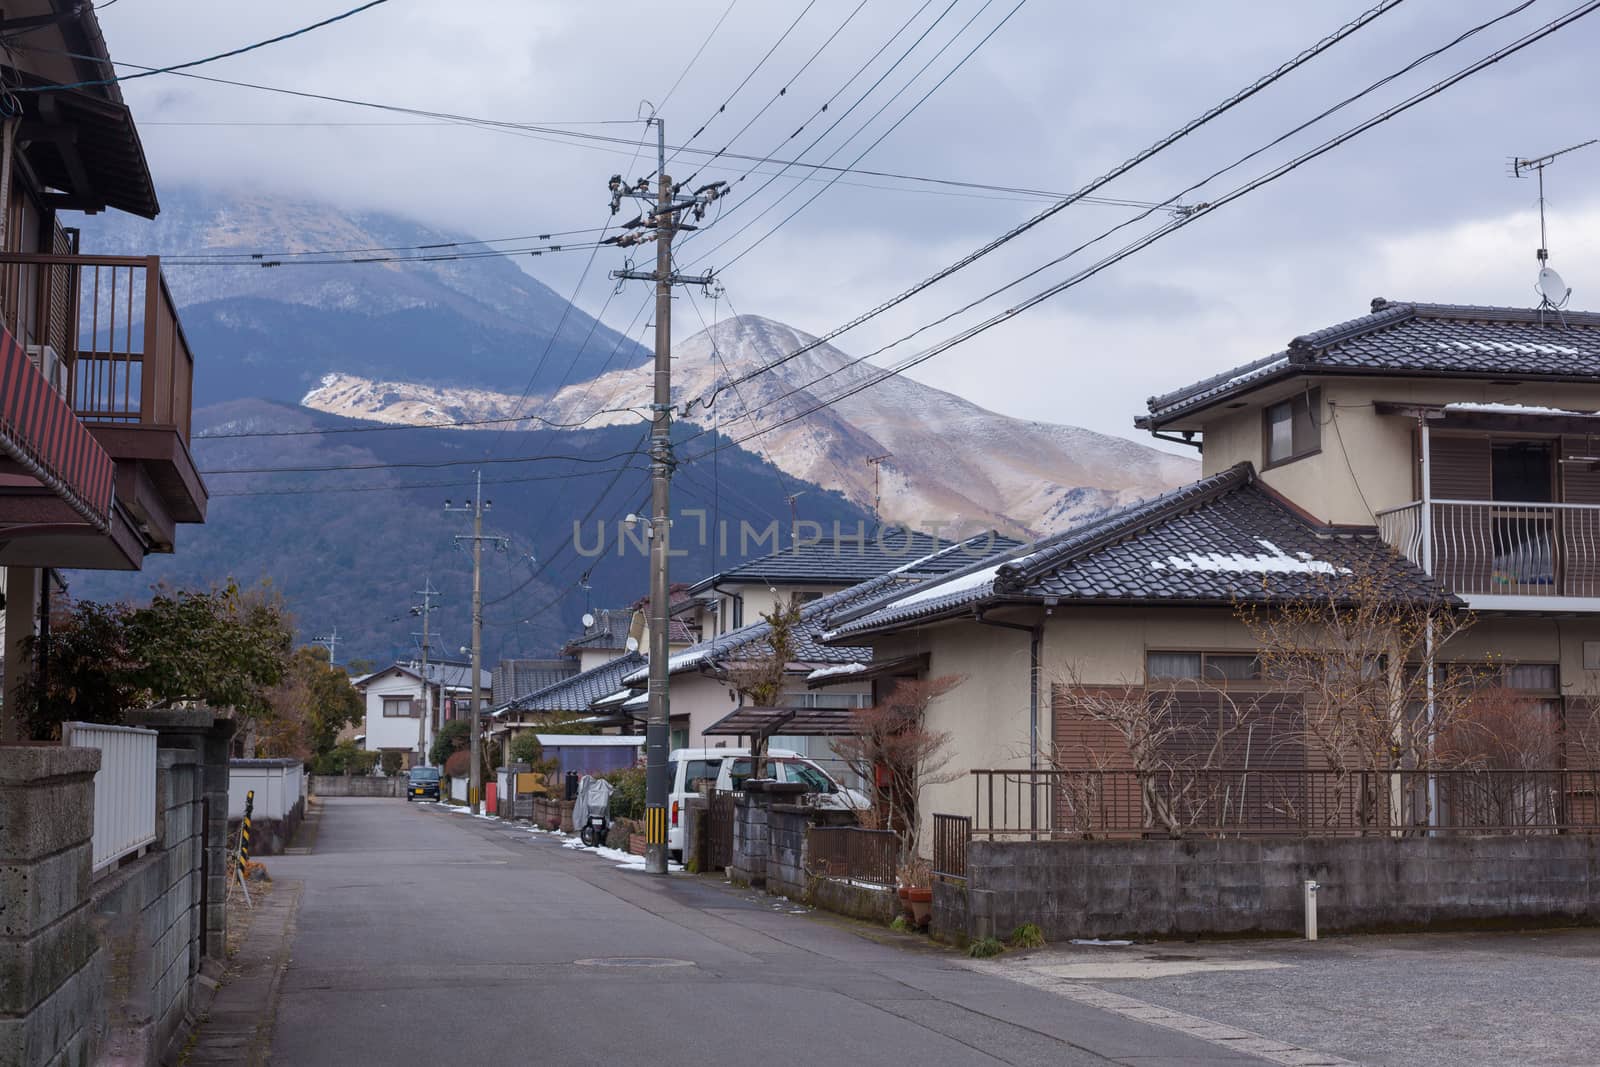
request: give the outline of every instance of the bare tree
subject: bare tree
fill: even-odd
[[[779,601],[772,611],[761,616],[769,628],[765,654],[742,661],[728,670],[727,677],[744,700],[754,707],[776,707],[783,697],[788,668],[794,656],[795,631],[801,622],[800,605],[792,596]],[[750,778],[763,777],[767,741],[765,733],[752,736]]]
[[[949,732],[929,730],[925,716],[933,701],[957,688],[964,680],[962,676],[950,675],[936,678],[898,681],[885,699],[852,715],[853,734],[835,739],[831,748],[868,786],[877,822],[898,834],[899,867],[904,870],[918,865],[921,794],[927,787],[956,780],[962,775],[949,767],[954,755]]]

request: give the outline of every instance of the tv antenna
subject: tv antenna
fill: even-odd
[[[1513,157],[1511,167],[1512,177],[1525,178],[1530,170],[1537,174],[1540,242],[1535,254],[1540,267],[1535,287],[1541,298],[1539,306],[1542,321],[1545,310],[1554,311],[1560,318],[1560,312],[1570,298],[1571,291],[1557,271],[1548,265],[1549,257],[1546,232],[1545,197],[1543,175],[1546,167],[1562,156],[1597,143],[1600,139],[1591,139],[1539,157],[1526,158]]]

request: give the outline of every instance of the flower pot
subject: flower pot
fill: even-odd
[[[926,887],[912,887],[907,890],[907,899],[912,912],[913,921],[919,928],[927,926],[931,918],[932,890]]]
[[[909,897],[911,891],[910,887],[904,886],[899,886],[897,892],[901,905],[901,910],[908,923],[914,921],[914,912]]]

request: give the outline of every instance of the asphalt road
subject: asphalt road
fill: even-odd
[[[281,983],[271,1050],[274,1064],[611,1064],[641,1060],[665,1066],[784,1063],[1042,1064],[1211,1065],[1264,1062],[1218,1043],[969,968],[965,960],[912,938],[881,940],[850,924],[684,874],[656,880],[589,853],[563,848],[556,838],[401,800],[323,799],[311,854],[271,858],[273,877],[303,882],[290,962]]]

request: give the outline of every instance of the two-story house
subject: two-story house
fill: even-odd
[[[92,5],[20,0],[5,7],[6,26],[25,27],[26,39],[3,56],[7,100],[17,109],[0,121],[0,529],[0,568],[4,568],[6,689],[8,697],[29,673],[25,646],[49,600],[45,571],[52,568],[139,569],[147,553],[173,551],[177,524],[203,522],[208,495],[189,452],[193,359],[157,257],[103,256],[83,247],[71,213],[116,210],[154,219],[160,208],[137,128],[122,96]]]
[[[362,745],[367,752],[403,752],[406,768],[427,764],[434,737],[445,720],[470,717],[472,667],[467,663],[432,661],[424,668],[417,662],[397,663],[352,682],[365,702],[365,729]],[[478,690],[479,707],[486,710],[492,691],[493,673],[485,669],[479,673]]]
[[[1139,427],[1200,449],[1204,478],[1189,486],[954,573],[833,615],[825,641],[873,647],[875,662],[927,656],[926,676],[961,675],[967,680],[929,708],[929,727],[951,732],[962,768],[1037,767],[1085,732],[1056,699],[1064,679],[1115,690],[1206,678],[1250,679],[1257,650],[1238,605],[1322,595],[1327,576],[1351,572],[1381,538],[1410,560],[1386,573],[1392,596],[1422,599],[1454,594],[1476,617],[1470,629],[1436,653],[1436,664],[1501,662],[1502,684],[1566,717],[1588,716],[1600,685],[1600,363],[1600,314],[1377,302],[1367,316],[1293,339],[1286,349],[1150,401]],[[923,812],[969,813],[976,804],[971,780],[933,786]]]

